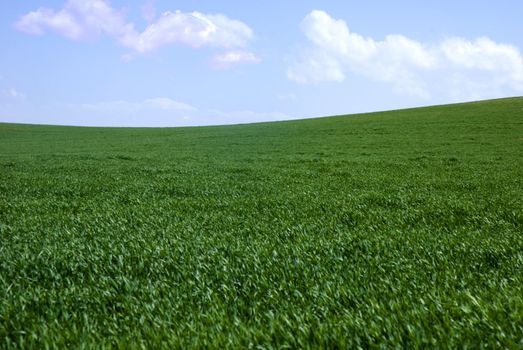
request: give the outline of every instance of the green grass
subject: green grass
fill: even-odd
[[[348,348],[360,347],[523,348],[523,97],[498,100],[360,115],[235,126],[162,129],[86,128],[0,124],[0,347],[11,348],[142,348]]]

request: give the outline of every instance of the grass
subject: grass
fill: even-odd
[[[0,347],[5,348],[347,348],[362,347],[523,348],[523,97],[472,103],[349,116],[235,126],[162,129],[88,128],[0,124]]]

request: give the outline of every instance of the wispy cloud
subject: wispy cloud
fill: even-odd
[[[347,74],[360,74],[374,80],[390,83],[397,93],[427,98],[431,95],[430,83],[436,79],[442,85],[449,85],[451,90],[458,94],[463,94],[465,89],[472,94],[480,90],[486,84],[491,86],[491,90],[510,89],[523,91],[523,57],[517,48],[512,45],[497,43],[487,38],[482,38],[471,41],[461,38],[448,38],[437,44],[424,43],[399,35],[388,35],[382,40],[377,40],[350,31],[345,21],[332,18],[327,12],[316,10],[308,14],[301,23],[301,29],[310,43],[308,48],[301,54],[300,58],[294,60],[287,69],[287,77],[295,82],[304,83],[327,81],[341,82],[346,79]]]
[[[122,100],[113,101],[90,104],[84,104],[80,106],[84,109],[101,112],[109,112],[130,113],[134,115],[145,115],[146,113],[162,111],[173,112],[180,112],[197,111],[197,108],[185,103],[177,101],[164,97],[157,97],[138,102],[133,102]]]
[[[226,69],[239,64],[255,64],[261,61],[254,53],[246,51],[239,50],[235,50],[215,55],[212,60],[212,65],[217,68],[222,69]]]
[[[172,44],[180,44],[195,48],[206,46],[231,50],[232,49],[245,48],[254,37],[252,29],[245,23],[228,17],[222,14],[205,14],[198,12],[167,11],[157,18],[153,1],[146,2],[142,9],[142,15],[150,22],[143,31],[137,30],[134,24],[127,21],[122,12],[114,9],[107,0],[69,0],[60,11],[47,8],[41,8],[24,15],[14,24],[15,28],[23,32],[34,35],[42,35],[48,31],[53,31],[72,40],[91,40],[103,35],[111,37],[119,44],[139,54],[147,53]],[[244,59],[241,63],[248,62]]]
[[[61,10],[56,11],[52,9],[43,7],[28,13],[20,18],[15,24],[15,28],[23,32],[34,35],[42,35],[48,30],[54,31],[72,40],[83,40],[95,38],[102,34],[106,34],[119,40],[122,41],[135,34],[134,25],[126,23],[125,19],[122,13],[112,8],[109,3],[103,0],[69,0]]]
[[[295,101],[297,98],[296,94],[292,93],[287,93],[285,94],[279,94],[277,97],[278,100],[285,101]]]
[[[14,100],[22,100],[26,98],[26,95],[23,93],[19,91],[14,88],[9,88],[1,91],[1,95],[7,98]]]
[[[197,108],[188,104],[181,102],[172,100],[168,98],[162,97],[157,98],[153,98],[145,100],[144,104],[149,107],[163,110],[190,111],[197,111]]]
[[[121,100],[84,104],[70,104],[65,106],[65,111],[71,119],[77,125],[104,126],[177,126],[233,124],[283,120],[290,119],[290,116],[279,112],[264,112],[245,110],[227,111],[197,107],[165,97],[156,97],[138,101]],[[62,111],[55,114],[65,113]]]

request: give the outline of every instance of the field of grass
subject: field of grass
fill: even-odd
[[[0,124],[0,347],[119,348],[269,348],[440,347],[444,348],[523,347],[523,97],[480,102],[360,115],[235,126],[162,129],[88,128]]]

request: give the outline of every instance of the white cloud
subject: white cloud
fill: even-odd
[[[234,48],[244,48],[254,37],[251,28],[243,22],[229,18],[220,14],[203,14],[199,12],[165,12],[153,22],[155,16],[154,1],[148,1],[142,8],[143,16],[151,22],[142,32],[137,31],[133,23],[128,23],[122,13],[112,8],[108,0],[69,0],[62,9],[58,11],[46,8],[40,8],[21,17],[14,25],[19,31],[35,35],[42,35],[48,30],[54,31],[72,40],[84,40],[106,35],[114,39],[121,45],[138,53],[147,53],[168,45],[177,43],[197,48],[203,46],[216,47],[229,49]]]
[[[248,26],[241,22],[228,19],[227,17],[219,15],[205,15],[199,12],[185,13],[178,11],[174,12],[166,12],[155,22],[151,24],[141,33],[133,33],[120,39],[121,44],[140,53],[145,53],[173,43],[179,43],[196,48],[203,46],[221,47],[225,48],[236,47],[244,47],[253,36],[252,31]]]
[[[5,97],[16,100],[22,100],[26,98],[25,94],[13,88],[9,88],[0,92]]]
[[[261,61],[254,53],[246,51],[238,50],[230,51],[220,54],[215,55],[212,60],[213,67],[222,68],[228,68],[234,65],[247,63],[251,64],[255,64]]]
[[[361,73],[379,81],[392,82],[397,90],[423,96],[428,95],[422,83],[418,82],[408,68],[413,67],[430,68],[434,67],[435,62],[428,49],[421,44],[400,35],[389,35],[382,41],[377,41],[371,38],[365,38],[359,34],[350,32],[349,28],[343,20],[335,20],[324,11],[314,10],[301,22],[301,28],[305,35],[313,45],[304,56],[301,61],[295,62],[290,66],[287,72],[288,78],[300,83],[324,81],[335,81],[340,82],[344,80],[348,71]]]
[[[213,29],[212,37],[213,39],[213,45],[227,48],[240,47],[245,47],[249,41],[253,39],[253,33],[252,29],[242,22],[237,20],[232,20],[221,14],[213,14],[204,16],[200,14]]]
[[[47,8],[40,8],[21,17],[15,24],[15,28],[25,33],[36,35],[41,35],[45,33],[46,29],[52,30],[72,40],[83,40],[95,38],[102,34],[106,34],[119,40],[123,40],[126,36],[132,36],[134,32],[134,26],[125,22],[123,15],[111,7],[108,2],[101,0],[69,0],[61,11],[57,11]]]
[[[188,104],[163,97],[156,97],[137,102],[121,100],[87,104],[71,104],[60,107],[61,111],[52,112],[52,116],[66,115],[66,122],[75,125],[104,126],[181,126],[234,124],[291,119],[288,115],[278,112],[258,112],[246,110],[236,111],[225,111],[214,109],[197,108]],[[63,125],[64,121],[56,123]]]
[[[85,104],[81,106],[82,108],[94,111],[103,112],[121,112],[135,114],[140,114],[143,112],[166,111],[171,112],[178,112],[195,111],[198,109],[186,103],[177,101],[164,97],[157,97],[138,102],[131,102],[124,100],[111,101],[92,104]]]
[[[441,49],[446,59],[455,65],[469,69],[475,69],[484,71],[497,72],[501,73],[505,79],[515,82],[523,82],[523,58],[519,51],[516,47],[505,44],[499,44],[488,38],[479,38],[473,42],[460,38],[451,38],[441,42]]]
[[[350,73],[364,75],[374,80],[391,83],[395,91],[401,94],[428,98],[431,92],[427,80],[427,76],[437,74],[438,78],[455,90],[463,89],[474,90],[474,84],[480,89],[486,84],[492,83],[499,89],[509,88],[523,90],[523,59],[518,49],[510,45],[497,43],[487,38],[478,39],[473,42],[458,38],[449,38],[436,45],[427,44],[410,39],[402,35],[387,35],[382,41],[365,37],[357,33],[351,32],[344,21],[334,19],[324,11],[314,10],[303,19],[301,29],[310,43],[309,48],[303,52],[301,58],[291,63],[287,70],[287,77],[295,82],[304,83],[327,81],[342,82]],[[468,74],[458,74],[468,70]],[[491,75],[485,76],[485,71]],[[484,75],[478,80],[480,74]]]
[[[344,69],[342,63],[335,57],[326,52],[319,50],[318,51],[310,50],[304,56],[301,61],[295,62],[291,65],[287,71],[287,76],[289,79],[302,84],[313,82],[326,81],[332,81],[339,82],[344,81],[346,77],[344,73]]]
[[[196,108],[188,104],[172,100],[164,97],[155,98],[144,100],[144,104],[152,108],[162,109],[161,110],[196,111]]]

